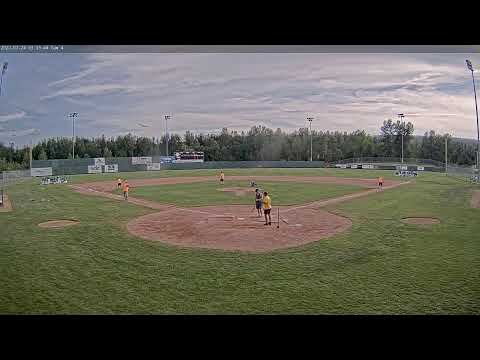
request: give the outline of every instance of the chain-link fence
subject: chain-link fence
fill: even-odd
[[[373,163],[381,165],[391,165],[393,164],[398,165],[402,164],[402,159],[395,157],[360,157],[356,158],[352,158],[340,160],[335,162],[335,164],[361,163]],[[413,158],[403,158],[403,164],[408,165],[424,165],[436,167],[444,167],[445,163],[439,161],[427,159]]]
[[[1,173],[0,184],[0,205],[2,208],[5,204],[6,194],[6,190],[8,186],[25,180],[31,179],[31,174],[30,170],[17,170],[13,171],[5,171]]]
[[[448,176],[452,176],[460,178],[468,182],[476,183],[480,183],[480,175],[478,171],[475,167],[476,166],[464,166],[452,165],[448,165],[447,168],[447,174]]]

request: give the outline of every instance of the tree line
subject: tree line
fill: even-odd
[[[413,137],[414,126],[411,122],[403,123],[399,121],[385,120],[381,127],[379,136],[373,136],[360,129],[349,133],[337,131],[312,131],[313,160],[332,162],[350,158],[373,157],[401,157],[403,134],[404,157],[429,159],[445,162],[444,147],[447,140],[449,162],[461,165],[474,165],[476,145],[455,140],[448,134],[436,134],[433,130],[425,133],[423,137]],[[168,139],[168,147],[170,155],[178,151],[204,151],[206,161],[295,160],[305,161],[310,159],[310,133],[308,128],[302,128],[290,133],[285,132],[279,128],[275,130],[262,126],[255,126],[247,131],[229,131],[226,127],[219,134],[194,134],[188,131],[182,136],[173,133]],[[166,155],[166,137],[139,137],[130,134],[108,138],[104,136],[93,138],[77,137],[75,141],[75,158],[120,157]],[[72,158],[72,138],[47,138],[35,145],[32,150],[33,159],[39,160]],[[0,144],[0,171],[28,167],[29,161],[29,148],[17,149],[6,147]]]

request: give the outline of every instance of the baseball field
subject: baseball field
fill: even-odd
[[[68,184],[40,185],[39,179],[25,181],[8,187],[9,211],[0,211],[0,314],[480,314],[480,218],[478,187],[444,174],[424,173],[415,178],[398,178],[390,171],[330,169],[227,169],[223,186],[218,181],[218,170],[182,170],[70,176]],[[265,226],[253,207],[255,187],[268,192],[272,200],[272,225]],[[115,182],[118,177],[129,180],[130,188],[129,200],[125,201]],[[385,178],[384,190],[378,191],[376,179],[380,176]]]

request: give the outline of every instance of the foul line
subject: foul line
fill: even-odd
[[[364,191],[356,193],[350,194],[335,198],[324,200],[317,201],[302,205],[285,209],[282,212],[284,213],[289,211],[294,210],[312,207],[322,207],[333,204],[339,203],[350,200],[366,196],[372,194],[370,193],[378,192],[378,189],[369,189]],[[383,190],[387,190],[395,188],[402,185],[409,184],[410,182],[411,181],[404,182],[386,187],[383,188]]]

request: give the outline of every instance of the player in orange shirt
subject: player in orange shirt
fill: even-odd
[[[124,199],[127,200],[128,200],[129,186],[128,182],[125,180],[123,184],[123,191]]]
[[[378,179],[378,190],[379,190],[383,189],[383,186],[384,180],[382,176],[381,175]]]
[[[223,186],[224,183],[225,177],[223,170],[221,170],[220,177],[220,182]]]

